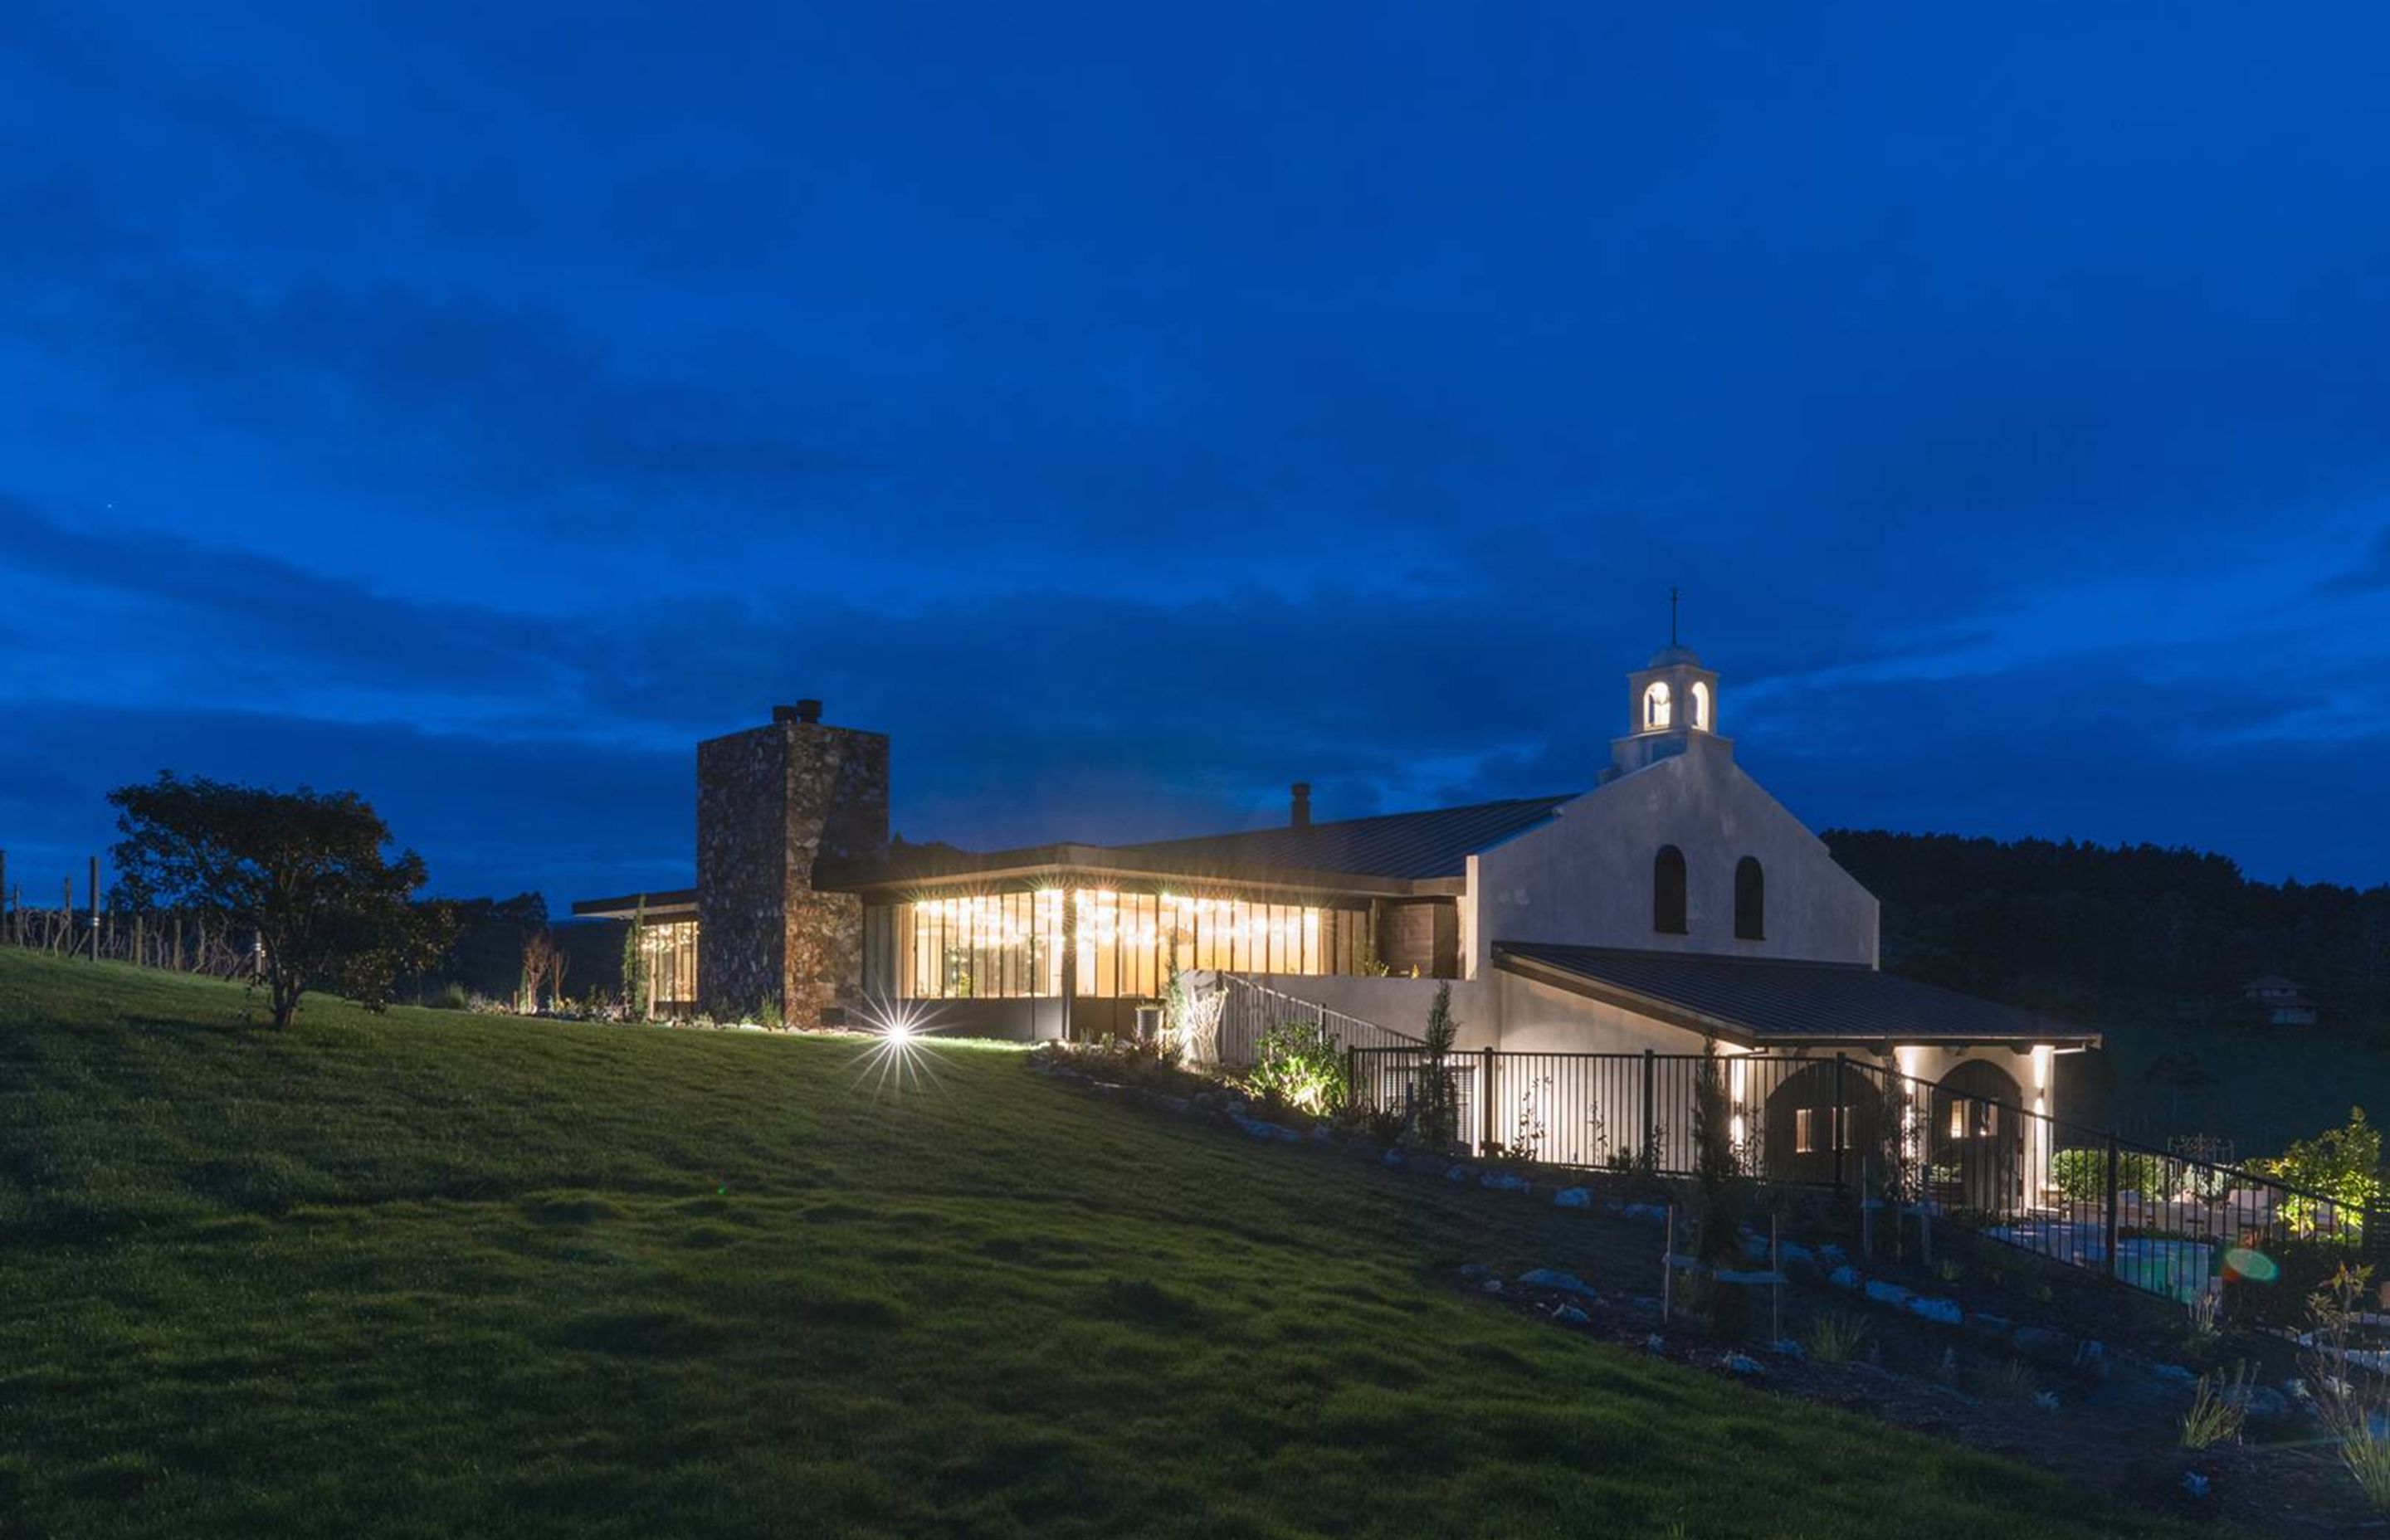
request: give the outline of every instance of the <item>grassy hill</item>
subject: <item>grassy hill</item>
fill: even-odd
[[[925,1054],[932,1083],[893,1097],[854,1042],[529,1022],[407,1009],[377,1018],[320,999],[279,1034],[230,986],[0,952],[0,1533],[54,1535],[1291,1534],[1831,1536],[2162,1534],[2034,1471],[1651,1362],[1471,1301],[1438,1281],[1458,1261],[1569,1266],[1613,1284],[1651,1267],[1650,1233],[1482,1202],[1325,1153],[1268,1150],[1204,1127],[1161,1123],[1030,1075],[1014,1052],[955,1045]]]

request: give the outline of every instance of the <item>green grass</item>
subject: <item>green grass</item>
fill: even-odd
[[[1342,1156],[1274,1149],[1093,1099],[1029,1073],[1017,1053],[952,1046],[932,1051],[935,1087],[876,1100],[853,1043],[507,1020],[408,1009],[378,1018],[318,998],[281,1034],[229,987],[0,952],[0,1534],[884,1535],[2093,1535],[2172,1534],[2031,1470],[1649,1361],[1457,1294],[1437,1280],[1462,1260],[1567,1267],[1611,1285],[1650,1273],[1651,1234],[1398,1178]]]

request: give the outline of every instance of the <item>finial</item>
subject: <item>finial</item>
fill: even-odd
[[[1675,647],[1680,645],[1678,635],[1678,603],[1681,590],[1673,584],[1669,591],[1671,612],[1671,630],[1670,646]]]

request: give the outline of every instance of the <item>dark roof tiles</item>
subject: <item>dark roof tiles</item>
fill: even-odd
[[[1717,1030],[1723,1037],[1754,1043],[2097,1043],[2101,1034],[2040,1014],[1890,975],[1864,966],[1595,947],[1497,942],[1496,957],[1506,969],[1671,1019],[1691,1030]]]

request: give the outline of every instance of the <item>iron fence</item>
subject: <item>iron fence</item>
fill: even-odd
[[[2232,1284],[2275,1285],[2241,1293],[2293,1314],[2334,1264],[2382,1256],[2390,1218],[2253,1169],[2138,1143],[2003,1098],[1981,1060],[1934,1083],[1852,1057],[1503,1052],[1488,1048],[1447,1055],[1442,1066],[1459,1107],[1458,1141],[1474,1156],[1503,1155],[1564,1167],[1693,1176],[1701,1160],[1696,1127],[1704,1090],[1723,1127],[1725,1154],[1745,1175],[1772,1184],[1843,1188],[1871,1207],[1946,1225],[2184,1303],[2230,1293]],[[1356,1047],[1347,1055],[1356,1098],[1397,1111],[1416,1107],[1433,1064],[1421,1047]]]

